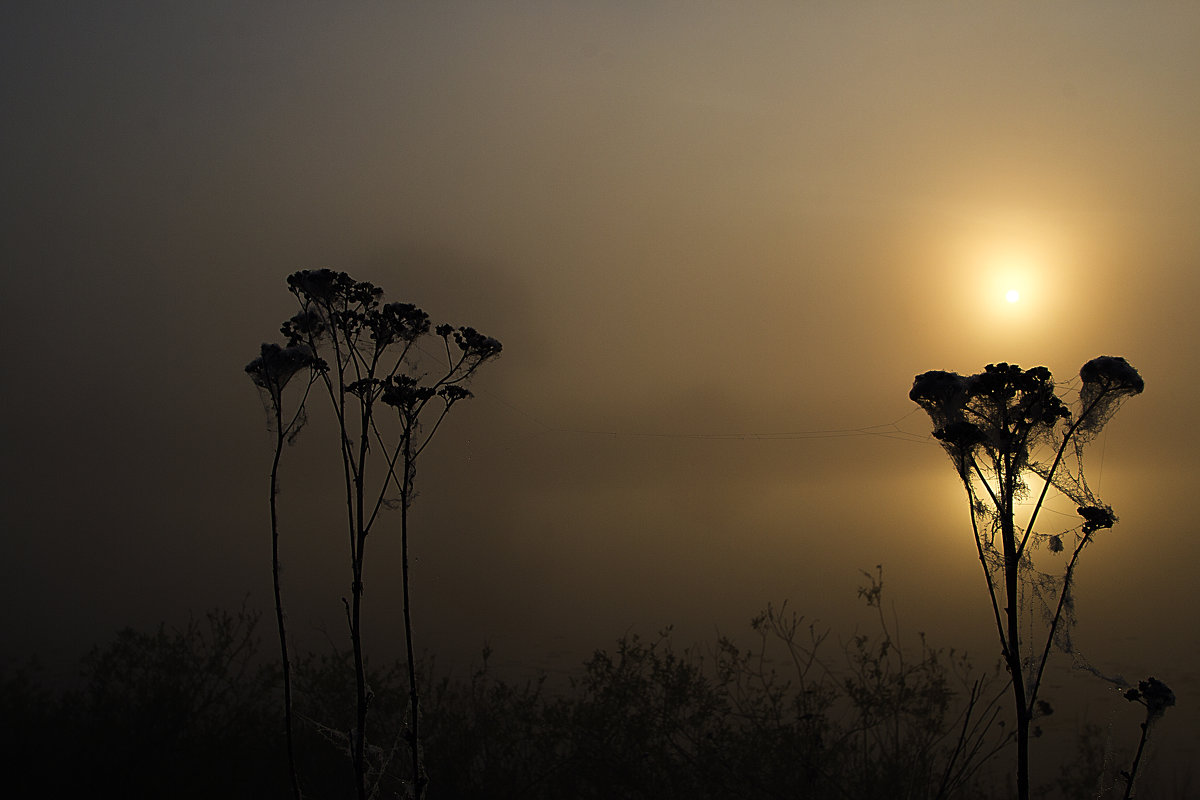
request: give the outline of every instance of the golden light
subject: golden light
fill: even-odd
[[[1034,242],[1011,241],[980,246],[967,263],[973,267],[963,271],[971,275],[974,285],[968,290],[975,295],[977,312],[984,312],[989,325],[1002,321],[1007,325],[1032,320],[1045,311],[1054,277],[1052,273],[1052,256]]]
[[[1016,287],[1028,288],[1035,285],[1037,276],[1040,271],[1038,257],[1025,250],[1014,248],[994,248],[980,259],[989,284],[996,293],[992,297],[1003,297],[1008,305],[1016,304],[1022,299],[1021,292]]]
[[[971,356],[966,365],[1003,361],[1030,365],[1052,363],[1060,356],[1053,330],[1068,321],[1078,300],[1081,283],[1072,278],[1078,274],[1080,259],[1089,249],[1078,234],[1076,224],[1047,209],[1041,216],[1032,208],[1022,213],[980,209],[973,220],[966,222],[945,237],[941,257],[942,274],[947,280],[945,295],[946,322],[956,326],[957,336],[945,344]]]

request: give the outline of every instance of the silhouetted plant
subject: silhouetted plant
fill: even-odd
[[[1009,739],[995,723],[998,696],[988,677],[976,678],[963,656],[927,647],[911,659],[885,624],[878,635],[853,637],[841,653],[829,649],[828,636],[784,609],[769,608],[752,622],[758,643],[748,649],[723,636],[709,656],[673,645],[670,628],[649,641],[633,634],[619,639],[615,648],[596,651],[565,693],[545,704],[544,729],[555,736],[522,734],[535,742],[544,742],[542,771],[529,770],[520,794],[462,794],[458,796],[678,798],[735,797],[875,800],[879,798],[974,798],[976,771]],[[508,713],[526,721],[537,715],[525,710]],[[515,695],[526,710],[533,694]],[[480,747],[476,756],[487,763],[488,747]],[[537,730],[537,723],[522,723],[522,731]],[[458,769],[479,761],[462,759]]]
[[[1081,369],[1077,412],[1072,412],[1056,394],[1050,371],[1043,366],[1027,370],[1005,363],[988,365],[983,373],[967,376],[941,371],[926,372],[916,377],[909,397],[931,415],[935,436],[949,455],[967,494],[978,557],[984,572],[1002,652],[1010,676],[1015,710],[1017,754],[1017,787],[1019,800],[1029,800],[1029,740],[1034,717],[1051,712],[1051,706],[1037,697],[1050,651],[1054,643],[1071,652],[1070,629],[1073,622],[1073,579],[1078,558],[1097,531],[1114,526],[1116,515],[1090,489],[1082,471],[1084,446],[1098,435],[1124,399],[1144,390],[1143,378],[1123,358],[1105,356],[1088,361]],[[1051,485],[1075,503],[1083,522],[1071,529],[1050,534],[1036,533],[1035,526]],[[1042,604],[1046,619],[1045,639],[1039,651],[1028,651],[1021,637],[1022,625],[1032,625],[1033,609],[1025,604]],[[1043,543],[1053,556],[1070,549],[1061,579],[1035,569],[1033,550]],[[1029,494],[1028,476],[1038,476],[1043,484],[1024,527],[1015,520],[1017,503]]]
[[[408,754],[406,720],[409,714],[409,694],[406,663],[399,661],[389,662],[378,668],[365,657],[363,668],[366,682],[370,689],[371,710],[364,733],[369,796],[389,797],[406,796],[412,784],[409,768],[403,761]],[[357,718],[357,694],[353,650],[330,649],[322,654],[307,654],[296,662],[297,713],[309,734],[310,752],[326,754],[332,744],[340,759],[344,759]],[[322,761],[307,782],[318,796],[351,797],[357,795],[357,786],[345,786],[345,760],[335,764]]]
[[[94,794],[98,788],[135,796],[211,797],[216,796],[279,796],[270,789],[283,776],[275,774],[272,754],[278,722],[275,691],[277,675],[257,658],[257,614],[243,610],[234,614],[215,609],[177,629],[161,626],[152,634],[124,628],[108,645],[94,648],[82,661],[83,688],[67,693],[59,729],[76,737],[62,748],[75,758],[62,797]]]
[[[521,681],[505,681],[494,676],[490,665],[491,647],[484,647],[479,664],[471,669],[467,680],[455,679],[449,673],[438,677],[434,660],[425,660],[421,673],[427,683],[426,737],[431,742],[429,770],[441,794],[449,797],[527,800],[545,796],[565,766],[564,753],[565,731],[555,725],[552,710],[561,699],[547,694],[545,674]]]
[[[431,337],[429,316],[409,303],[382,303],[383,291],[370,283],[356,281],[345,273],[324,269],[299,271],[288,276],[288,286],[299,302],[301,310],[281,327],[290,349],[305,347],[328,366],[319,372],[336,416],[343,475],[351,567],[351,600],[343,598],[353,651],[356,716],[348,739],[358,799],[365,800],[379,774],[368,774],[367,716],[372,699],[365,668],[362,629],[365,546],[382,509],[400,507],[401,567],[405,647],[408,655],[409,698],[406,737],[409,746],[414,797],[423,798],[427,781],[421,753],[421,715],[411,612],[408,511],[412,502],[417,461],[453,405],[471,395],[464,385],[482,364],[500,355],[501,343],[470,328],[439,325]],[[445,360],[438,366],[418,344],[429,338],[440,338]],[[396,412],[391,425],[378,411],[381,403]]]
[[[38,659],[32,658],[14,669],[0,661],[0,721],[0,750],[6,762],[19,768],[5,770],[0,780],[0,793],[10,797],[24,797],[64,795],[70,787],[62,786],[62,776],[50,776],[51,762],[64,747],[64,740],[70,743],[73,738],[62,723],[58,699],[41,681],[45,666]]]
[[[1175,705],[1175,695],[1169,687],[1154,677],[1150,677],[1124,693],[1125,699],[1142,704],[1146,709],[1146,717],[1140,725],[1141,734],[1135,756],[1129,770],[1124,770],[1120,773],[1126,784],[1124,800],[1130,800],[1145,747],[1152,724],[1162,717],[1166,709]]]
[[[569,705],[559,711],[566,732],[568,775],[581,797],[691,797],[711,794],[711,781],[727,784],[727,777],[712,769],[722,757],[721,745],[730,742],[725,717],[726,704],[719,687],[704,674],[703,663],[687,650],[675,653],[666,630],[654,641],[646,642],[636,635],[621,638],[614,652],[597,651],[586,665],[583,676],[573,681]]]
[[[748,721],[752,730],[778,732],[755,746],[771,755],[757,773],[765,776],[785,763],[795,771],[774,776],[768,796],[792,796],[782,787],[804,785],[810,797],[943,799],[976,796],[975,781],[981,768],[1012,738],[997,724],[999,694],[993,675],[977,673],[964,654],[929,647],[921,635],[918,655],[912,658],[882,611],[882,570],[876,570],[859,594],[877,614],[877,634],[857,634],[844,644],[840,658],[825,653],[829,632],[804,623],[800,616],[770,607],[751,623],[760,638],[757,649],[742,651],[724,639],[718,652],[719,673],[728,691],[735,717]]]
[[[1107,796],[1105,787],[1111,783],[1111,772],[1106,755],[1107,748],[1103,739],[1103,730],[1095,723],[1086,723],[1078,730],[1074,757],[1065,757],[1059,767],[1059,773],[1051,785],[1041,786],[1035,793],[1037,797],[1056,797],[1062,800],[1101,800]]]
[[[493,675],[486,648],[481,662],[462,676],[440,671],[431,658],[419,659],[415,672],[427,710],[428,774],[441,795],[466,800],[609,798],[672,800],[739,797],[822,800],[875,800],[886,798],[977,800],[993,796],[977,771],[1008,738],[996,724],[991,674],[978,675],[961,655],[924,646],[908,651],[881,608],[881,583],[875,574],[863,594],[878,617],[877,632],[852,636],[838,647],[829,634],[780,607],[755,618],[753,646],[744,649],[725,636],[710,653],[674,646],[670,630],[647,640],[631,634],[592,655],[570,681],[553,685],[543,677],[511,682]],[[0,783],[13,796],[81,796],[118,790],[132,796],[280,798],[291,795],[275,740],[280,722],[277,670],[256,659],[255,614],[213,612],[182,627],[142,633],[127,629],[84,659],[83,687],[58,698],[38,687],[31,673],[0,671],[0,700],[11,750],[26,759]],[[293,668],[297,726],[297,749],[306,795],[331,799],[356,797],[344,753],[357,716],[353,650],[332,647],[320,655],[296,653]],[[412,787],[404,723],[409,711],[408,663],[364,664],[373,699],[365,737],[373,796],[403,797]]]
[[[674,646],[670,629],[649,640],[630,634],[610,648],[597,650],[565,688],[550,692],[544,678],[510,684],[491,675],[488,650],[467,679],[435,678],[432,661],[417,665],[427,706],[430,780],[447,796],[463,798],[673,798],[740,797],[874,800],[882,796],[925,800],[978,797],[977,771],[1009,738],[995,723],[997,694],[988,676],[977,677],[963,656],[923,646],[911,657],[881,619],[880,635],[853,637],[841,652],[828,650],[828,636],[782,610],[769,610],[754,621],[758,645],[745,650],[723,637],[710,657]],[[353,694],[339,665],[352,659],[348,653],[301,661],[297,668],[300,704],[309,713],[336,721],[339,700]],[[398,685],[407,664],[370,672],[380,717],[404,714]],[[386,773],[377,784],[382,794],[399,789],[399,776]],[[368,734],[387,727],[380,719]]]
[[[996,724],[1004,686],[997,692],[993,674],[977,675],[965,654],[931,648],[921,633],[916,659],[910,657],[901,640],[897,623],[889,624],[882,605],[882,567],[877,567],[875,574],[864,572],[869,584],[859,590],[860,597],[877,613],[878,637],[856,635],[847,649],[848,677],[844,679],[845,694],[854,708],[855,729],[865,748],[872,748],[874,754],[855,773],[863,778],[859,796],[884,795],[896,798],[944,798],[958,796],[969,786],[979,769],[1012,739]]]
[[[322,360],[316,357],[308,344],[294,343],[287,347],[264,343],[259,356],[246,366],[245,371],[265,396],[271,416],[271,427],[275,433],[274,449],[270,475],[269,507],[270,513],[272,576],[277,630],[280,648],[284,694],[284,711],[286,746],[294,800],[300,800],[301,795],[295,754],[291,670],[280,581],[279,532],[277,505],[279,466],[285,440],[292,442],[306,421],[305,403],[309,390],[326,365]],[[290,413],[284,410],[283,390],[294,376],[307,371],[308,377],[303,394]]]

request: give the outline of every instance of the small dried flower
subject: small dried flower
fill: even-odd
[[[433,396],[435,390],[431,387],[420,385],[415,377],[404,375],[399,375],[394,377],[387,383],[381,396],[383,402],[396,408],[403,414],[410,414],[414,411],[419,409],[422,404]]]
[[[442,387],[437,393],[450,405],[456,401],[469,398],[473,396],[471,392],[463,387],[455,384],[451,384]]]
[[[1099,387],[1103,390],[1109,390],[1129,394],[1137,394],[1144,390],[1144,381],[1136,370],[1122,357],[1102,356],[1093,359],[1084,364],[1080,371],[1080,378],[1086,384]]]
[[[1111,508],[1106,506],[1082,506],[1077,509],[1077,513],[1084,519],[1083,534],[1089,534],[1101,528],[1112,528],[1116,520]]]
[[[287,337],[290,345],[295,345],[308,340],[316,340],[322,337],[326,331],[326,325],[320,314],[312,311],[300,311],[280,326],[281,333]]]
[[[1131,689],[1124,693],[1124,697],[1129,701],[1142,703],[1147,709],[1147,720],[1153,720],[1162,716],[1166,709],[1175,705],[1176,699],[1172,690],[1164,683],[1153,677],[1140,681],[1136,689]]]
[[[314,355],[312,350],[306,344],[296,344],[286,347],[271,343],[261,344],[260,356],[256,358],[245,367],[245,371],[251,378],[254,384],[265,390],[277,400],[282,390],[295,374],[306,368],[317,370],[324,369],[325,363]]]
[[[370,314],[367,321],[373,339],[382,347],[397,341],[413,342],[429,331],[430,323],[428,314],[413,304],[398,302],[393,302],[384,305]]]

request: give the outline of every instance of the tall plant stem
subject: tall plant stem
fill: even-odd
[[[1092,403],[1085,408],[1079,416],[1068,428],[1063,437],[1062,442],[1056,451],[1055,457],[1050,467],[1045,474],[1042,488],[1029,518],[1022,541],[1018,550],[1018,555],[1022,554],[1029,539],[1033,532],[1037,516],[1042,508],[1057,469],[1060,464],[1068,446],[1081,425],[1099,405],[1101,397],[1097,397]]]
[[[977,555],[981,564],[989,594],[995,621],[1002,648],[1006,649],[1004,627],[998,605],[995,585],[987,563],[977,519],[975,513],[974,493],[969,480],[963,478],[966,489],[974,539],[977,550]],[[976,472],[980,471],[976,465]]]
[[[1000,508],[1001,535],[1004,554],[1005,590],[1007,605],[1005,610],[1008,632],[1005,655],[1012,683],[1016,724],[1018,800],[1029,800],[1029,733],[1030,721],[1021,653],[1019,602],[1019,554],[1016,538],[1014,516],[1014,498],[1016,491],[1016,479],[1012,457],[1005,455],[1000,466],[1000,493],[1002,504]]]
[[[1073,583],[1074,570],[1080,554],[1092,537],[1088,532],[1076,546],[1064,575],[1063,585],[1053,617],[1050,624],[1044,648],[1033,683],[1030,690],[1027,704],[1030,714],[1036,701],[1045,669],[1058,627],[1062,620],[1064,607]]]
[[[365,753],[366,747],[366,724],[369,701],[361,636],[364,550],[368,530],[365,526],[365,473],[371,410],[367,400],[363,400],[360,412],[360,422],[358,467],[354,476],[354,512],[355,526],[353,537],[356,546],[352,555],[352,595],[351,634],[354,657],[356,688],[355,766],[356,788],[358,800],[368,800]]]
[[[1133,796],[1133,790],[1134,784],[1146,742],[1148,738],[1149,724],[1148,720],[1141,724],[1141,735],[1138,747],[1130,771],[1121,773],[1126,781],[1126,788],[1123,796],[1123,800],[1130,800]]]
[[[293,725],[293,707],[290,665],[282,600],[279,561],[279,534],[277,504],[279,467],[284,441],[281,403],[277,398],[275,403],[276,431],[276,443],[270,478],[270,512],[273,589],[278,636],[280,645],[284,690],[284,708],[286,741],[290,778],[293,796],[297,800],[301,798],[295,755]]]
[[[410,572],[408,526],[408,510],[411,498],[411,479],[414,457],[411,445],[412,430],[406,426],[403,442],[403,475],[401,481],[401,559],[404,633],[407,657],[410,700],[410,712],[409,739],[415,800],[423,800],[426,782],[421,761],[420,738],[420,714],[419,691],[417,683],[410,598]]]
[[[356,708],[355,729],[353,735],[353,755],[356,789],[358,800],[367,800],[366,783],[365,746],[366,735],[367,699],[365,672],[361,632],[362,565],[361,558],[356,558],[353,569],[352,596],[350,624],[355,674],[356,698]],[[358,551],[361,555],[361,539]]]

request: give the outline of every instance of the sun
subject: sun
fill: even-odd
[[[1017,303],[1020,299],[1020,294],[1018,290],[1014,289],[1010,289],[1005,293],[1005,298],[1008,303]]]

